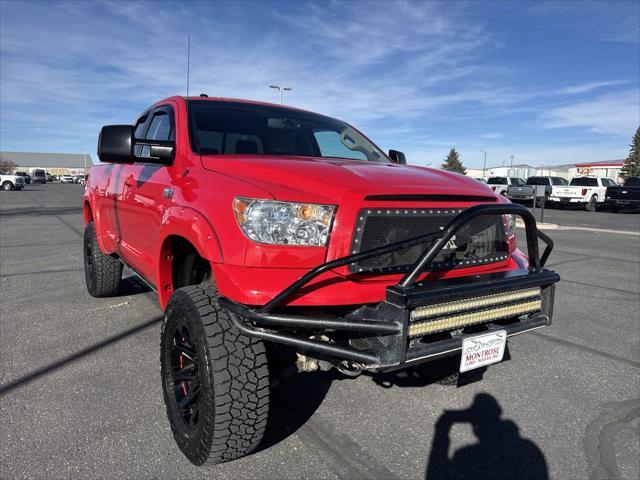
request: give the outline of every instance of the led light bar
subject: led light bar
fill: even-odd
[[[411,312],[411,321],[454,313],[516,301],[535,297],[541,295],[541,287],[536,287],[527,289],[513,291],[505,293],[494,294],[432,305],[417,308]]]
[[[430,321],[413,324],[409,326],[409,337],[413,337],[426,334],[438,332],[489,321],[517,316],[541,310],[542,308],[542,299],[538,298],[529,301],[462,314],[449,316]]]

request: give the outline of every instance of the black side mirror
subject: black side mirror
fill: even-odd
[[[102,127],[98,140],[97,154],[101,162],[110,163],[134,163],[133,149],[134,145],[134,130],[132,125],[110,125]]]
[[[404,153],[400,151],[394,150],[389,150],[389,156],[392,162],[396,164],[406,165],[407,161],[406,162],[406,157]]]
[[[121,163],[128,164],[137,162],[150,163],[165,165],[171,164],[174,158],[175,146],[174,142],[170,141],[139,139],[134,139],[134,128],[130,125],[112,125],[103,127],[100,133],[98,141],[98,156],[101,162],[110,163]],[[134,148],[141,147],[140,150]],[[142,156],[137,154],[142,153]]]

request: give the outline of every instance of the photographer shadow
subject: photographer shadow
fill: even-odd
[[[475,398],[470,408],[460,411],[445,411],[437,421],[426,473],[426,480],[469,478],[476,480],[492,478],[544,480],[549,478],[546,460],[543,453],[535,443],[521,436],[518,427],[513,421],[501,419],[502,409],[494,397],[486,393],[479,393]],[[456,423],[470,423],[479,443],[460,448],[449,458],[450,436],[451,427]]]

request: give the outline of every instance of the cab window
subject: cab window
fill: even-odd
[[[170,112],[163,110],[155,111],[145,138],[152,140],[159,140],[166,141],[174,139],[174,132],[173,123]]]
[[[487,182],[490,185],[499,185],[506,184],[508,183],[507,178],[503,177],[491,177],[493,178],[489,178]]]
[[[144,139],[145,135],[149,122],[150,117],[149,115],[149,111],[146,111],[138,120],[136,123],[134,133],[134,137],[138,139]],[[142,152],[142,145],[135,145],[134,150],[134,156],[141,156]]]
[[[149,126],[144,137],[147,140],[172,141],[175,137],[175,124],[173,115],[173,111],[169,106],[157,108],[150,117]],[[147,144],[142,146],[136,146],[135,155],[142,157],[148,157],[150,154],[150,148]]]

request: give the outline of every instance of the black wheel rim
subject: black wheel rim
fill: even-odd
[[[170,356],[171,383],[168,387],[172,387],[178,415],[189,430],[194,430],[198,424],[201,393],[201,385],[199,375],[199,364],[189,328],[183,323],[176,327],[171,343]]]

